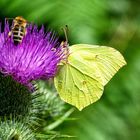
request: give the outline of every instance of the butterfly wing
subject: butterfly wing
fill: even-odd
[[[60,70],[56,77],[55,78],[55,86],[57,90],[60,95],[61,99],[68,103],[73,105],[77,107],[80,110],[98,100],[101,96],[103,92],[103,87],[101,83],[93,78],[81,72],[77,69],[69,64],[64,64],[66,65],[61,66]]]
[[[126,62],[120,52],[119,52],[115,49],[110,47],[104,46],[92,45],[82,44],[79,44],[71,46],[70,51],[71,54],[69,59],[77,59],[75,62],[74,60],[72,64],[75,67],[79,68],[81,71],[81,66],[79,67],[77,63],[78,60],[80,60],[83,64],[83,62],[85,63],[88,70],[87,69],[86,73],[90,74],[93,71],[92,76],[98,78],[99,81],[104,85],[106,85],[109,81],[115,74],[119,69],[125,65],[126,65]],[[84,70],[82,71],[85,72]]]
[[[122,55],[116,50],[112,48],[104,46],[91,45],[83,44],[78,44],[70,47],[70,54],[68,58],[68,62],[60,66],[60,69],[54,80],[55,84],[55,86],[62,99],[66,102],[71,104],[75,106],[80,110],[98,100],[101,96],[103,92],[104,86],[122,66],[126,64],[126,63]]]

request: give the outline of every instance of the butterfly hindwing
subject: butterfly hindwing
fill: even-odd
[[[58,74],[58,75],[55,79],[55,85],[61,98],[62,99],[68,103],[69,103],[75,106],[80,110],[98,100],[101,96],[103,92],[103,86],[97,81],[91,77],[87,75],[84,74],[69,64],[67,64],[63,66],[60,67],[64,67],[59,69],[62,69],[58,72],[63,73],[63,74]],[[64,75],[64,70],[66,72]],[[59,76],[60,75],[62,76]]]

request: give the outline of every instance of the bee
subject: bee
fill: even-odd
[[[18,16],[13,19],[13,24],[11,30],[8,34],[8,36],[13,38],[14,44],[17,45],[21,43],[23,39],[24,35],[25,36],[27,32],[27,25],[28,23],[26,19],[25,20],[22,16]]]

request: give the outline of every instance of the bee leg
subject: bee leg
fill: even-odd
[[[11,37],[14,29],[12,26],[11,31],[9,31],[8,36],[9,37]]]
[[[11,37],[12,33],[11,30],[8,34],[8,37]]]
[[[11,30],[8,34],[8,35],[5,40],[4,45],[12,35],[12,31]]]
[[[26,35],[27,34],[27,30],[25,30],[24,35]]]

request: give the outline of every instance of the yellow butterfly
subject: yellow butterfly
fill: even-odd
[[[67,62],[62,64],[60,67],[59,71],[54,79],[55,86],[61,98],[61,99],[70,104],[75,106],[80,110],[81,110],[87,106],[99,100],[103,93],[104,87],[119,69],[125,65],[126,65],[126,62],[120,52],[113,48],[105,46],[92,45],[86,44],[77,44],[70,47],[69,48],[69,55],[67,59]]]

